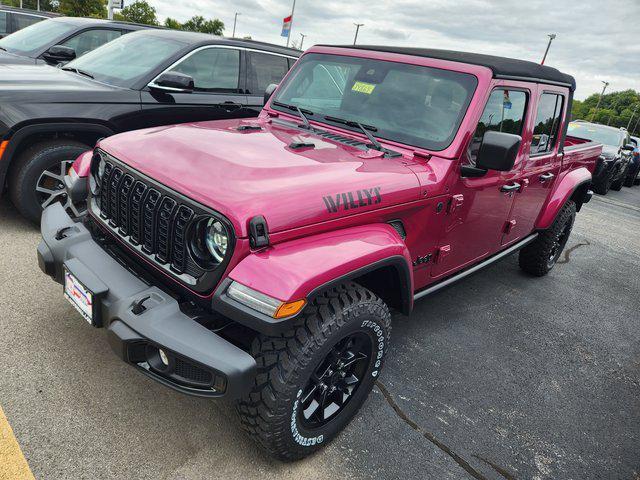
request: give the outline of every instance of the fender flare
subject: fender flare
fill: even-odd
[[[15,152],[22,143],[23,140],[31,135],[44,133],[67,132],[94,133],[101,137],[107,137],[117,133],[110,128],[104,125],[97,123],[83,123],[61,122],[54,123],[32,124],[19,129],[10,137],[8,145],[0,162],[0,194],[3,192],[6,181],[6,177]]]
[[[413,307],[413,273],[410,253],[406,245],[392,226],[381,223],[352,227],[289,241],[249,255],[236,265],[217,289],[213,299],[213,309],[226,316],[259,332],[274,335],[290,328],[292,317],[277,320],[243,306],[225,294],[230,282],[235,281],[283,302],[305,299],[310,302],[328,288],[381,269],[392,268],[397,272],[401,309],[407,315]]]
[[[592,173],[585,167],[581,167],[567,173],[556,183],[535,224],[536,230],[544,230],[549,228],[564,205],[575,193],[581,189],[585,189],[585,194],[592,181]],[[580,205],[583,199],[579,199]]]

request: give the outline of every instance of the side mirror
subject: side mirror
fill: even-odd
[[[70,62],[76,58],[76,53],[74,49],[70,47],[62,45],[56,45],[51,47],[42,55],[44,60],[49,63],[56,64],[66,62]]]
[[[171,92],[175,92],[190,93],[194,91],[194,80],[191,76],[177,72],[165,72],[148,86],[151,88]]]
[[[486,174],[488,170],[505,171],[509,171],[513,169],[522,140],[521,136],[506,133],[491,131],[485,133],[477,155],[475,167],[466,165],[461,167],[461,173],[463,177],[480,177]]]
[[[279,84],[271,84],[267,86],[267,87],[264,94],[264,105],[266,105],[270,98],[277,88]]]
[[[622,150],[627,151],[634,151],[636,147],[632,144],[627,144],[622,147]]]

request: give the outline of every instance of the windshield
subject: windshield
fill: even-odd
[[[621,136],[620,131],[611,128],[603,127],[592,124],[571,122],[568,127],[568,135],[590,140],[610,146],[619,147]]]
[[[75,25],[66,22],[49,19],[34,24],[7,36],[0,41],[0,48],[3,48],[12,53],[24,55],[35,54],[39,54],[40,50],[53,44],[58,38],[63,37],[75,30]]]
[[[90,52],[66,65],[65,69],[81,71],[102,82],[122,87],[130,87],[148,75],[187,44],[173,39],[160,37],[146,32],[139,32],[125,35]]]
[[[278,91],[272,107],[285,112],[299,106],[310,120],[337,124],[356,131],[362,131],[355,123],[363,124],[376,137],[433,150],[443,150],[450,145],[463,118],[477,84],[477,79],[472,75],[433,68],[393,62],[343,56],[319,54],[308,54],[301,59],[292,73]],[[335,122],[336,118],[351,123]]]

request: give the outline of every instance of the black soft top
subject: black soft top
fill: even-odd
[[[565,74],[554,68],[527,61],[483,54],[435,49],[400,47],[360,45],[342,45],[337,48],[346,48],[368,50],[432,58],[476,65],[483,66],[491,69],[495,78],[512,79],[567,86],[574,92],[576,86],[575,80],[571,75]]]

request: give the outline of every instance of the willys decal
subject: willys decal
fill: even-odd
[[[375,188],[363,189],[352,192],[345,192],[332,195],[327,195],[322,198],[329,213],[336,213],[340,210],[348,210],[382,203],[381,187],[373,187]]]

